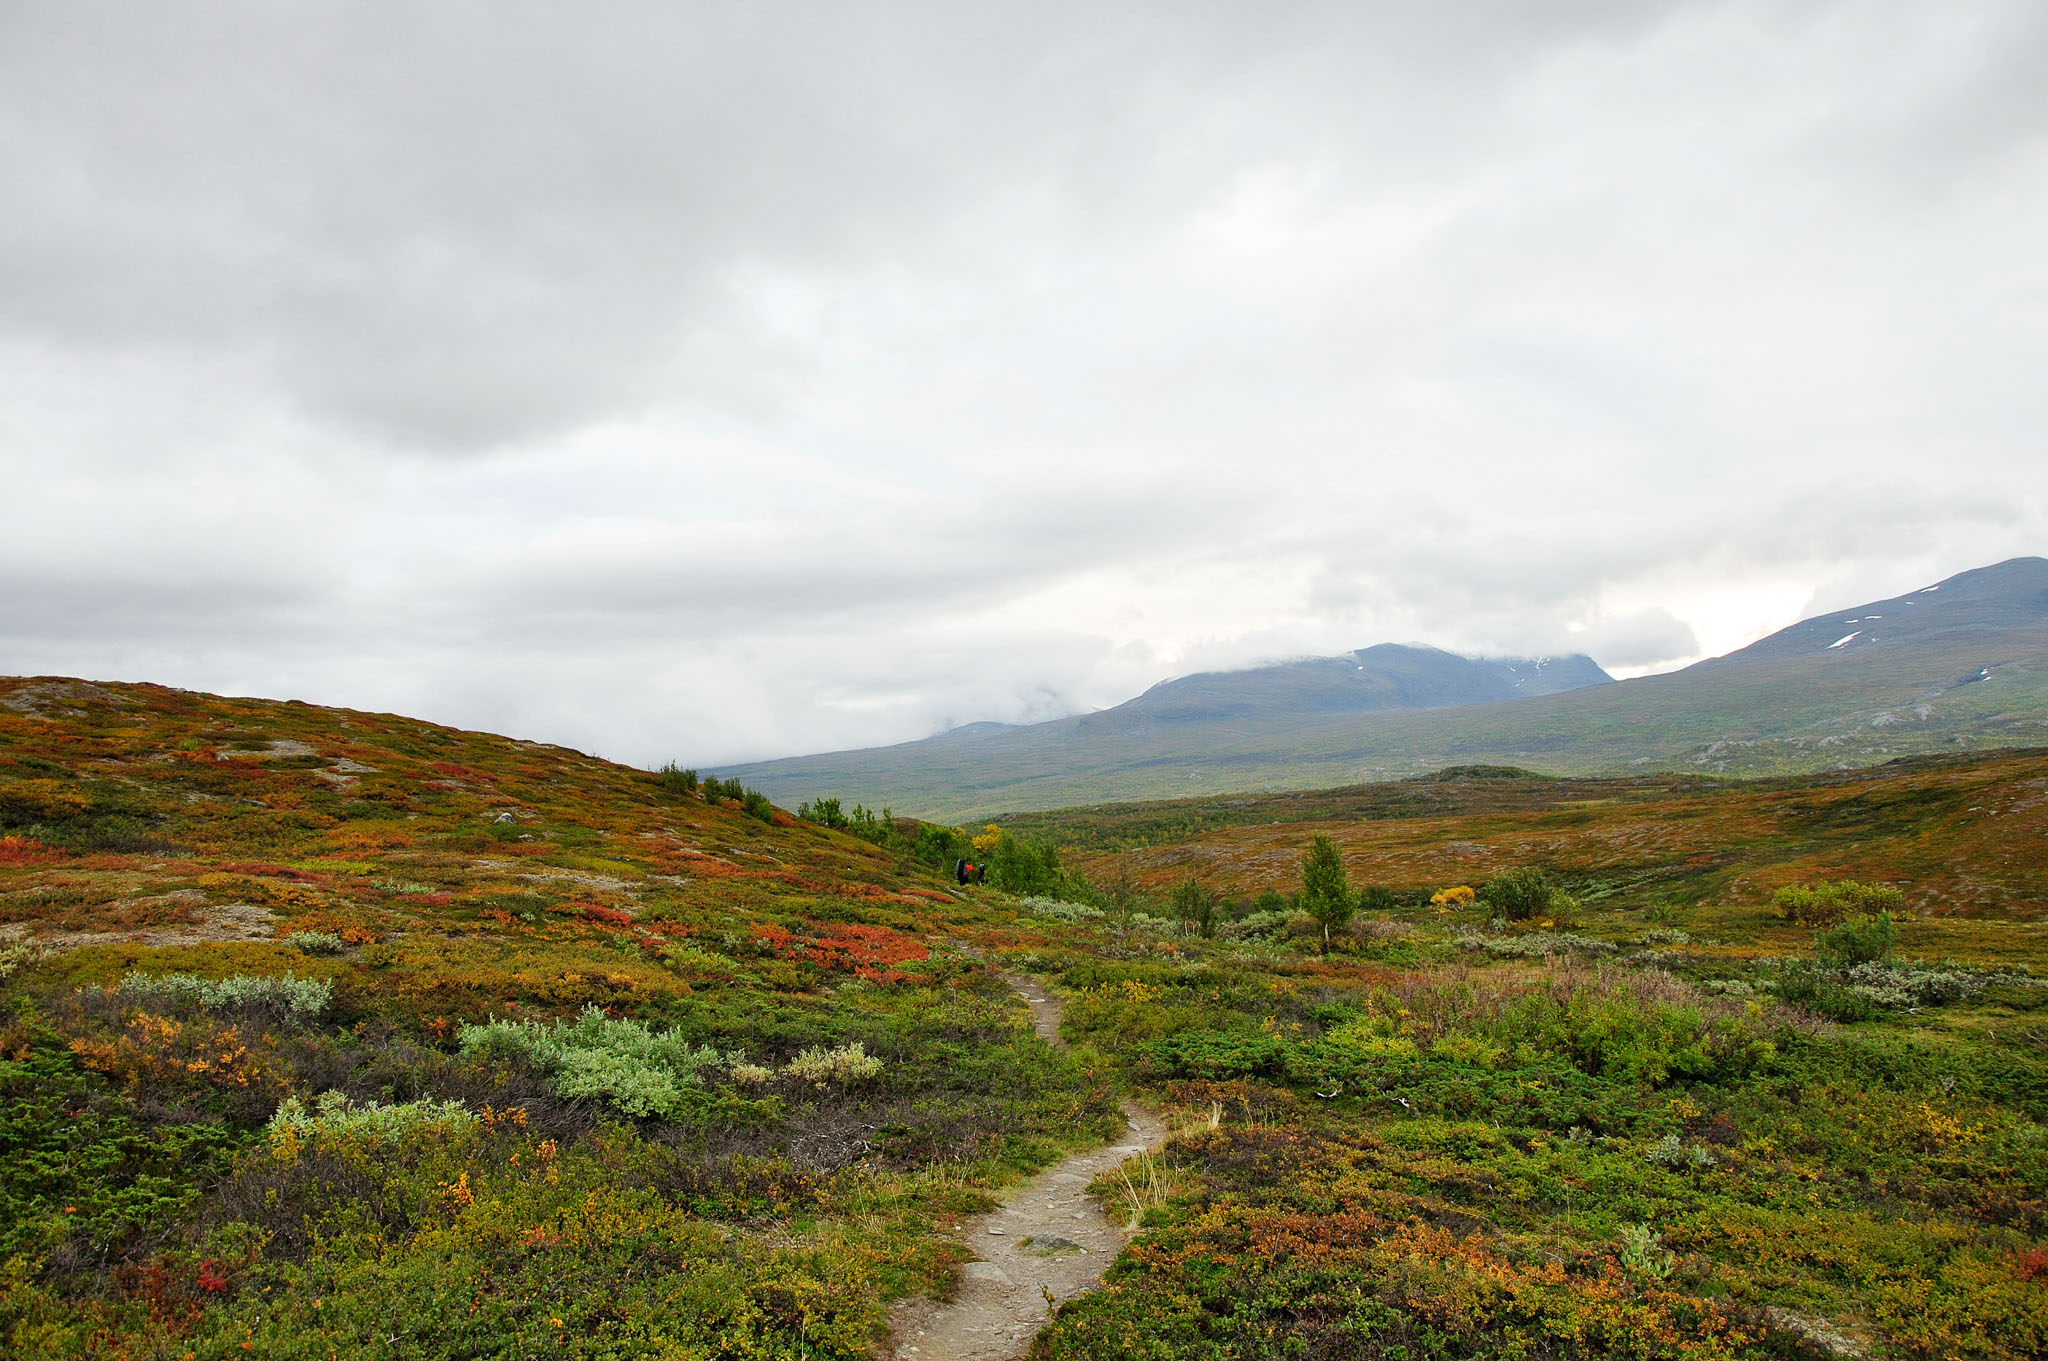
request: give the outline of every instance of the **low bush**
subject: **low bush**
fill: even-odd
[[[1220,928],[1220,934],[1227,939],[1263,939],[1272,937],[1287,929],[1291,914],[1283,907],[1276,909],[1255,911],[1233,922],[1227,922]],[[1273,894],[1274,899],[1279,900],[1279,895]]]
[[[283,938],[282,943],[288,947],[309,955],[322,956],[338,955],[345,947],[345,941],[338,934],[316,931],[301,931],[292,933]]]
[[[131,998],[158,998],[198,1005],[210,1009],[265,1007],[307,1019],[320,1013],[332,999],[333,985],[327,981],[301,977],[289,972],[276,976],[232,975],[215,980],[182,973],[151,975],[129,973],[117,986],[118,995]]]
[[[559,1096],[601,1099],[629,1116],[668,1119],[694,1104],[691,1089],[702,1089],[702,1072],[745,1061],[737,1054],[727,1056],[708,1046],[693,1045],[675,1032],[657,1033],[638,1021],[610,1019],[601,1009],[591,1005],[573,1022],[494,1021],[461,1027],[457,1039],[465,1055],[512,1054],[549,1075]]]
[[[424,1132],[463,1129],[474,1127],[478,1120],[461,1101],[423,1099],[388,1106],[371,1099],[357,1104],[339,1090],[330,1090],[317,1097],[310,1109],[295,1095],[281,1103],[265,1130],[274,1145],[296,1140],[330,1135],[351,1136],[391,1144]]]
[[[1814,936],[1815,955],[1824,965],[1845,969],[1853,966],[1878,962],[1887,958],[1897,941],[1898,933],[1890,911],[1883,911],[1873,915],[1848,920]]]
[[[1527,920],[1548,914],[1552,907],[1557,892],[1542,870],[1531,865],[1512,869],[1487,882],[1477,893],[1477,898],[1497,915],[1510,920]]]
[[[817,1086],[864,1080],[879,1075],[884,1065],[880,1059],[867,1054],[862,1043],[858,1043],[832,1048],[816,1047],[804,1049],[784,1067],[784,1074]]]
[[[680,768],[673,762],[667,762],[655,772],[656,783],[670,793],[685,795],[695,795],[699,788],[699,774],[694,768]]]
[[[1032,895],[1020,899],[1019,907],[1034,916],[1045,917],[1070,923],[1102,919],[1107,915],[1102,909],[1085,904],[1070,902],[1040,895]]]
[[[1900,911],[1903,907],[1903,893],[1895,887],[1846,880],[1786,886],[1777,890],[1771,901],[1776,914],[1785,919],[1807,925],[1832,925],[1853,914],[1873,915]]]

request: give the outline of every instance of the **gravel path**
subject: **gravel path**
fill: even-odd
[[[1157,1114],[1133,1102],[1125,1101],[1126,1135],[1119,1143],[1072,1156],[1027,1181],[995,1212],[963,1220],[958,1236],[982,1259],[966,1264],[957,1296],[945,1305],[921,1298],[903,1303],[892,1316],[892,1335],[882,1355],[900,1361],[1001,1361],[1022,1356],[1056,1303],[1092,1287],[1127,1241],[1123,1215],[1105,1210],[1085,1189],[1089,1182],[1133,1155],[1163,1145],[1167,1129]],[[1026,978],[1004,976],[1031,1006],[1035,1031],[1050,1045],[1065,1047],[1059,1035],[1060,1008],[1047,992]]]

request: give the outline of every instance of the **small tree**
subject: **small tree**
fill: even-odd
[[[1175,916],[1194,927],[1202,937],[1208,938],[1214,935],[1217,901],[1216,895],[1208,890],[1195,876],[1191,875],[1173,890],[1170,903]]]
[[[1337,845],[1327,834],[1316,834],[1303,861],[1301,907],[1322,927],[1322,953],[1328,955],[1331,931],[1343,929],[1349,923],[1355,909],[1355,902]]]

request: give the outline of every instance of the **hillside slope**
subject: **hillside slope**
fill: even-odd
[[[964,1254],[942,1226],[990,1204],[991,1189],[1121,1125],[1105,1081],[1032,1038],[1027,1010],[994,973],[939,942],[937,929],[972,930],[990,914],[908,857],[775,813],[771,821],[581,753],[385,715],[43,677],[0,681],[0,1328],[0,1354],[26,1356],[871,1355],[893,1296],[941,1287]]]
[[[1562,775],[1647,769],[1757,775],[1868,766],[1900,755],[2034,743],[2048,733],[2048,559],[2024,558],[1959,575],[1919,593],[1806,620],[1736,653],[1668,674],[1515,700],[1420,710],[1310,712],[1252,704],[1179,722],[1144,721],[1142,699],[1116,709],[1024,727],[981,725],[898,746],[766,762],[739,768],[743,778],[785,801],[832,793],[926,816],[958,817],[1120,800],[1248,790],[1325,787],[1407,776],[1462,763],[1507,763]]]

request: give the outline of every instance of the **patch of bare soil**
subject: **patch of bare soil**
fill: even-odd
[[[206,905],[204,895],[188,890],[145,899],[120,900],[100,906],[115,918],[100,929],[70,929],[27,921],[0,924],[0,940],[25,938],[33,932],[33,945],[45,952],[53,953],[94,945],[124,943],[163,946],[208,942],[267,941],[273,939],[275,916],[268,906],[245,903]],[[120,920],[125,914],[134,917],[134,926]],[[156,909],[173,904],[177,910],[168,913]]]
[[[1161,1147],[1168,1131],[1159,1115],[1128,1100],[1124,1105],[1126,1137],[1117,1143],[1070,1157],[1026,1182],[997,1211],[963,1220],[958,1235],[981,1259],[965,1265],[957,1295],[945,1304],[921,1298],[903,1302],[892,1314],[892,1332],[882,1354],[897,1361],[996,1361],[1022,1356],[1056,1304],[1094,1286],[1130,1237],[1124,1216],[1086,1193],[1087,1184],[1132,1156]],[[1035,1031],[1050,1044],[1061,1047],[1059,1006],[1044,990],[1028,980],[1006,975],[1007,981],[1030,1003]]]

